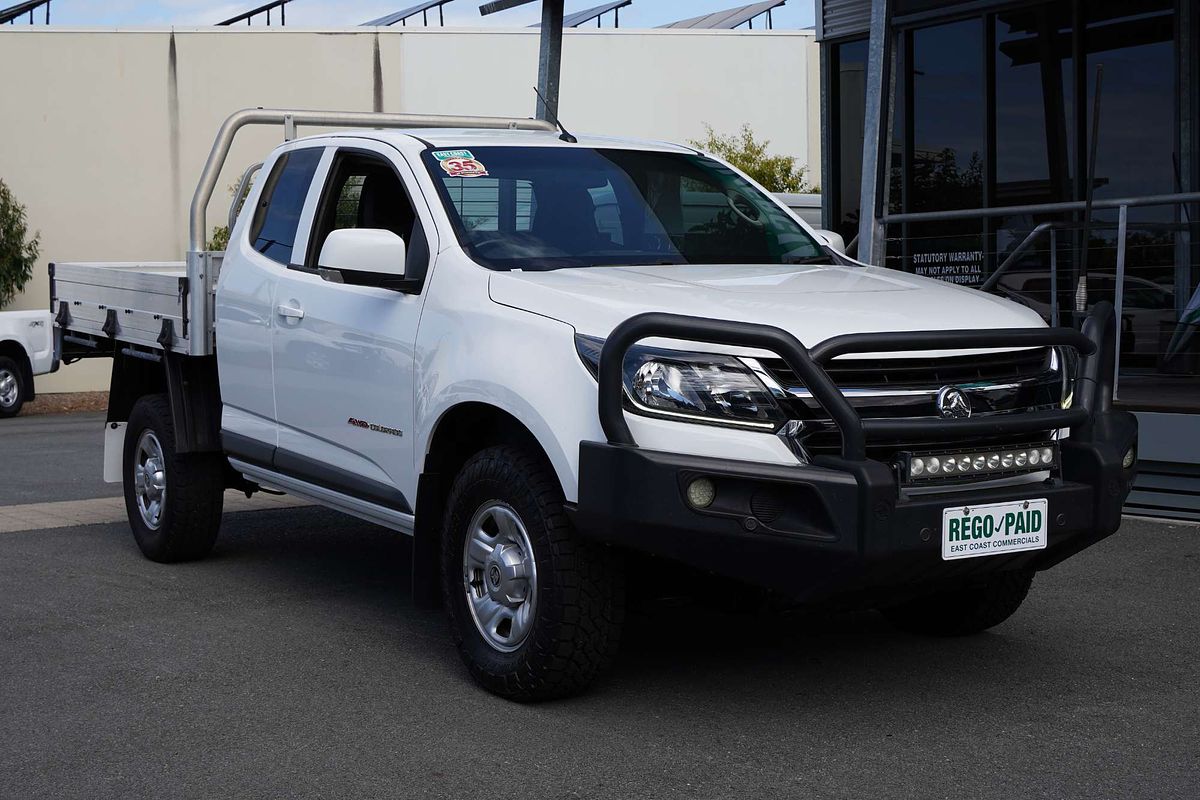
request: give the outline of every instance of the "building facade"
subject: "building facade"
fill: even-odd
[[[1116,303],[1121,316],[1118,403],[1138,413],[1142,426],[1143,476],[1131,506],[1143,512],[1200,516],[1200,199],[1200,35],[1200,7],[1192,0],[969,0],[818,0],[818,29],[823,71],[825,225],[856,241],[860,257],[895,268],[994,291],[1037,309],[1048,321],[1071,324],[1101,299]]]

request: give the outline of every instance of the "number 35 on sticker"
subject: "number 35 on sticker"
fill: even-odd
[[[449,150],[445,151],[436,151],[432,154],[438,161],[443,170],[451,177],[466,178],[487,177],[488,172],[484,164],[476,159],[469,150]]]

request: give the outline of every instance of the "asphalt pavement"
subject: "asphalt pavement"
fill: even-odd
[[[103,460],[104,414],[70,414],[60,415],[21,416],[0,421],[0,506],[50,501],[72,500],[121,495],[121,486],[106,484],[102,481]]]
[[[123,522],[0,534],[0,798],[215,797],[452,798],[1196,798],[1200,788],[1200,527],[1131,520],[1115,536],[1038,578],[1024,608],[994,631],[969,639],[931,640],[896,633],[874,612],[829,616],[723,614],[695,602],[649,607],[632,620],[615,673],[583,698],[523,707],[485,694],[471,683],[448,640],[440,612],[413,609],[408,595],[409,544],[403,537],[323,509],[312,507],[228,514],[214,555],[203,562],[165,567],[143,560]],[[94,486],[73,465],[99,464],[92,440],[82,435],[76,454],[66,441],[78,420],[59,418],[63,463],[54,486]],[[9,458],[9,429],[0,424],[0,503],[50,501],[57,496],[9,485],[27,479]],[[34,436],[22,448],[45,451]]]

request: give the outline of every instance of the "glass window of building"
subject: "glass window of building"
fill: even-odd
[[[1183,192],[1200,187],[1200,155],[1193,130],[1200,105],[1194,85],[1181,95],[1181,70],[1196,75],[1200,52],[1195,33],[1179,30],[1184,0],[1087,0],[1022,3],[961,16],[970,5],[896,0],[895,93],[888,207],[893,213],[1029,207],[1007,216],[899,223],[888,226],[888,266],[977,287],[1042,223],[1054,223],[1054,236],[1043,235],[1011,266],[997,290],[1035,309],[1050,321],[1057,308],[1060,322],[1069,323],[1078,296],[1089,306],[1101,300],[1122,301],[1119,402],[1138,409],[1200,410],[1200,251],[1200,204],[1129,205],[1124,278],[1117,286],[1118,209],[1094,209],[1086,244],[1086,280],[1082,282],[1084,219],[1078,211],[1047,213],[1035,206],[1085,199],[1096,68],[1103,65],[1097,159],[1093,186],[1096,202]],[[843,168],[836,224],[851,230],[851,169],[858,180],[861,161],[847,137],[857,129],[843,104],[837,111],[836,157]],[[836,91],[847,97],[845,70],[838,66]],[[837,44],[847,64],[851,46],[864,43]]]

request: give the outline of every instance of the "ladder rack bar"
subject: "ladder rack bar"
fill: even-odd
[[[207,209],[236,133],[242,128],[251,125],[306,125],[341,128],[439,128],[512,129],[554,132],[557,128],[548,121],[523,118],[433,115],[393,113],[261,109],[243,109],[227,118],[218,133],[200,178],[191,204],[189,226],[189,251],[203,252],[206,241],[206,219]]]

